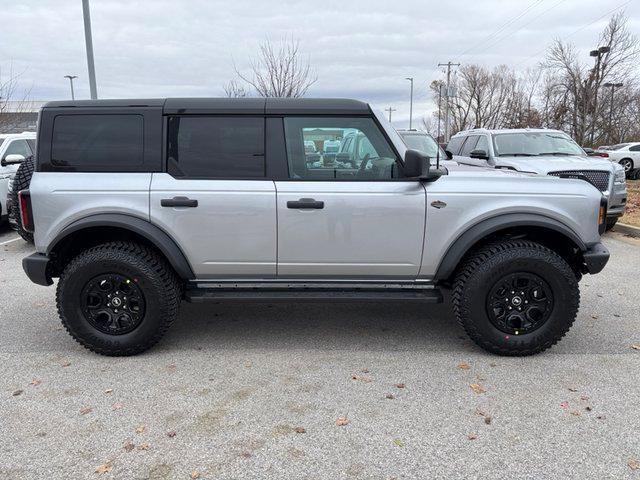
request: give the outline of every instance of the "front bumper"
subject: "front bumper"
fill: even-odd
[[[595,274],[601,272],[607,263],[610,257],[610,254],[607,248],[601,243],[597,243],[589,246],[587,250],[583,253],[583,257],[587,272],[591,274]]]
[[[50,263],[50,259],[46,254],[35,253],[24,258],[22,262],[23,269],[30,280],[39,285],[50,286],[53,282],[51,276],[48,272],[48,268]]]
[[[608,204],[607,217],[619,217],[624,214],[625,206],[627,198],[627,191],[625,183],[618,184],[614,183],[608,196]]]

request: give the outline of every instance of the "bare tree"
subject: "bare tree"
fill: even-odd
[[[317,82],[317,77],[310,65],[309,59],[302,58],[298,40],[290,39],[284,39],[276,46],[268,39],[259,46],[259,54],[256,59],[252,59],[250,64],[251,74],[245,74],[236,68],[236,73],[239,78],[256,91],[257,95],[264,97],[301,97],[305,95],[310,86]]]
[[[12,127],[17,123],[22,123],[25,119],[29,110],[29,104],[28,99],[30,91],[19,92],[19,81],[20,74],[15,74],[11,66],[7,75],[3,75],[3,71],[0,67],[0,132]]]
[[[241,85],[234,79],[233,79],[223,86],[224,91],[226,96],[230,98],[241,98],[248,97],[249,93],[245,87]]]

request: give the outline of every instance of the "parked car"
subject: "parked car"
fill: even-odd
[[[625,143],[619,144],[609,147],[605,150],[600,150],[596,153],[608,159],[613,162],[619,163],[623,168],[628,178],[633,170],[640,168],[640,142],[631,142],[629,143]]]
[[[575,320],[579,302],[579,280],[583,274],[601,272],[610,255],[599,239],[605,225],[606,199],[589,182],[473,167],[432,168],[428,156],[408,148],[384,116],[360,101],[328,99],[196,99],[75,101],[47,103],[40,114],[36,168],[28,190],[19,192],[23,226],[34,232],[36,252],[22,261],[25,272],[34,283],[50,286],[58,276],[56,299],[63,326],[82,346],[104,355],[132,355],[154,346],[177,318],[180,302],[263,301],[394,301],[442,303],[444,290],[451,289],[454,313],[471,338],[481,347],[500,355],[530,355],[549,348],[562,338]],[[331,135],[367,138],[349,166],[317,167],[306,161],[305,140]]]
[[[7,198],[9,190],[9,183],[15,174],[20,164],[27,158],[33,155],[35,148],[35,144],[36,132],[25,132],[20,134],[0,134],[0,224],[8,219],[9,213]]]
[[[627,196],[624,170],[619,166],[601,158],[587,156],[580,146],[562,131],[546,129],[527,129],[498,130],[478,129],[463,131],[451,137],[446,149],[453,154],[454,160],[463,164],[487,166],[562,177],[576,177],[585,179],[598,188],[608,198],[607,229],[611,229],[624,213]]]
[[[431,163],[433,166],[438,158],[443,165],[451,165],[447,160],[451,160],[451,156],[446,153],[429,133],[421,130],[404,130],[397,130],[399,134],[408,148],[420,151],[431,159]]]

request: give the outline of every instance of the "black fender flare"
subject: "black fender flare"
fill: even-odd
[[[434,280],[446,280],[453,274],[459,263],[468,251],[480,240],[497,231],[520,226],[545,228],[560,233],[572,241],[583,253],[589,248],[572,229],[560,221],[540,214],[528,213],[507,213],[483,220],[469,228],[463,233],[449,246],[436,271]]]
[[[95,214],[77,220],[62,229],[50,243],[47,249],[47,254],[54,250],[60,242],[75,232],[94,227],[114,227],[128,230],[143,237],[153,244],[165,257],[181,279],[188,280],[196,278],[184,253],[173,239],[163,230],[146,220],[126,214]]]

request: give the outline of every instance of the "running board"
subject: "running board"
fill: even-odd
[[[185,300],[192,303],[232,301],[263,302],[321,302],[325,301],[340,302],[352,302],[406,301],[428,303],[442,303],[443,299],[440,290],[435,288],[421,289],[410,288],[400,289],[359,288],[355,289],[345,288],[337,288],[333,289],[323,288],[286,289],[278,288],[241,288],[237,289],[213,288],[197,288],[185,291]]]

